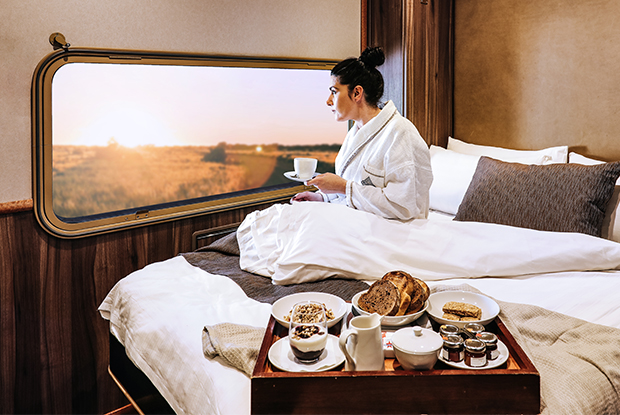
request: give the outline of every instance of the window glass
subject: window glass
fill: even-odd
[[[33,109],[36,116],[34,137],[36,152],[35,203],[38,217],[47,229],[61,236],[80,236],[146,221],[182,216],[186,211],[194,214],[289,197],[304,188],[299,183],[288,180],[283,173],[293,170],[293,157],[317,157],[319,172],[334,171],[334,159],[347,132],[347,124],[336,122],[325,102],[328,96],[331,62],[307,62],[295,60],[210,59],[157,59],[146,57],[123,60],[116,56],[74,56],[70,51],[39,65],[47,69],[34,71]]]

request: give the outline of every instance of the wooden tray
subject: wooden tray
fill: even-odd
[[[331,371],[311,373],[284,372],[272,366],[268,358],[269,347],[287,334],[287,330],[271,316],[251,381],[251,413],[332,413],[347,414],[371,413],[470,414],[497,414],[501,413],[536,414],[540,412],[540,376],[535,367],[499,318],[485,328],[489,331],[495,332],[511,353],[508,361],[497,368],[484,370],[466,370],[451,367],[440,361],[430,371],[405,371],[395,359],[385,358],[385,371],[344,372],[343,364]],[[342,322],[329,329],[332,334],[340,334]]]

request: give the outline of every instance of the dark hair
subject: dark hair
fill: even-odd
[[[358,85],[362,86],[364,93],[364,97],[371,106],[378,106],[379,99],[383,96],[384,82],[382,75],[376,68],[385,62],[385,56],[383,50],[379,47],[367,47],[362,53],[359,58],[348,58],[338,63],[331,71],[331,75],[337,77],[340,83],[348,86],[349,93]]]

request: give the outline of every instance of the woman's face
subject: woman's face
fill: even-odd
[[[330,94],[326,102],[326,103],[331,109],[334,114],[337,121],[347,121],[355,118],[356,107],[352,98],[351,97],[347,86],[340,84],[337,77],[333,76],[331,78],[331,84],[329,88]]]

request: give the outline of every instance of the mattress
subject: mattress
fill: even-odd
[[[279,286],[266,277],[258,276],[236,268],[223,266],[222,261],[237,264],[239,259],[235,254],[235,236],[233,235],[211,250],[183,255],[150,265],[125,277],[112,289],[99,308],[101,315],[110,322],[110,331],[125,348],[128,356],[148,377],[177,413],[241,414],[250,412],[250,378],[218,357],[212,359],[205,357],[202,348],[201,334],[204,326],[227,322],[262,327],[267,325],[273,300],[295,290],[321,290],[321,286],[306,286],[316,282],[304,282],[290,286]],[[470,278],[452,278],[428,281],[429,287],[466,284],[500,301],[534,305],[588,322],[620,329],[620,271],[612,269],[600,270],[576,270],[535,273],[511,276]],[[339,294],[345,299],[371,282],[347,279],[338,282],[348,286]],[[262,287],[258,292],[240,282],[251,277]],[[429,221],[438,222],[450,221],[449,217],[431,215]],[[216,266],[209,272],[209,264],[220,264]],[[325,280],[333,283],[333,277]],[[231,277],[220,274],[230,273]]]

